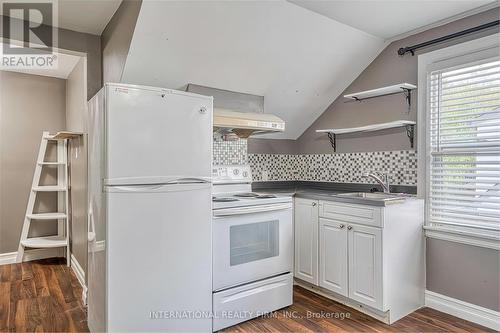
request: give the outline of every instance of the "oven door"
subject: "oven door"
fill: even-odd
[[[292,203],[279,203],[256,206],[219,209],[213,211],[213,287],[215,291],[292,271],[293,236],[292,229]]]

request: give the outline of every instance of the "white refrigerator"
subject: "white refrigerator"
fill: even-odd
[[[107,84],[89,102],[89,228],[88,309],[88,325],[92,332],[124,332],[129,331],[154,332],[211,332],[212,289],[211,182],[212,148],[212,97],[165,89],[119,84]]]

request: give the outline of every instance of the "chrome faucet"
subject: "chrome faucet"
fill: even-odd
[[[390,186],[389,181],[388,174],[384,173],[381,177],[377,176],[375,173],[367,171],[366,170],[363,174],[363,176],[372,178],[373,179],[383,188],[383,192],[386,193],[390,193]]]

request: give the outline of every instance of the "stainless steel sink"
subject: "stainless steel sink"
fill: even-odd
[[[404,201],[405,197],[400,195],[387,193],[374,193],[356,192],[352,192],[350,193],[346,193],[336,194],[336,196],[341,197],[352,198],[356,198],[368,200],[385,201],[383,202],[392,201]]]

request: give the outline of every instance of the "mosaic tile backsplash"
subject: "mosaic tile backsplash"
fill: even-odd
[[[288,155],[268,154],[249,154],[248,159],[252,169],[253,181],[272,181],[289,180],[312,181],[324,181],[344,183],[373,183],[373,181],[363,176],[364,171],[388,173],[391,184],[417,186],[417,166],[416,151],[389,151],[353,153],[319,154]]]
[[[247,154],[247,140],[239,140],[235,141],[214,141],[214,155],[213,164],[251,164],[253,181],[288,181],[292,180],[307,181],[324,181],[344,183],[374,183],[362,175],[364,171],[380,172],[389,173],[390,184],[417,186],[417,160],[416,151],[405,150],[399,151],[364,152],[350,153],[320,154],[303,154],[299,155],[281,154]]]
[[[214,139],[213,144],[213,165],[239,165],[248,163],[247,144],[247,139],[241,139],[234,141],[225,141]]]

